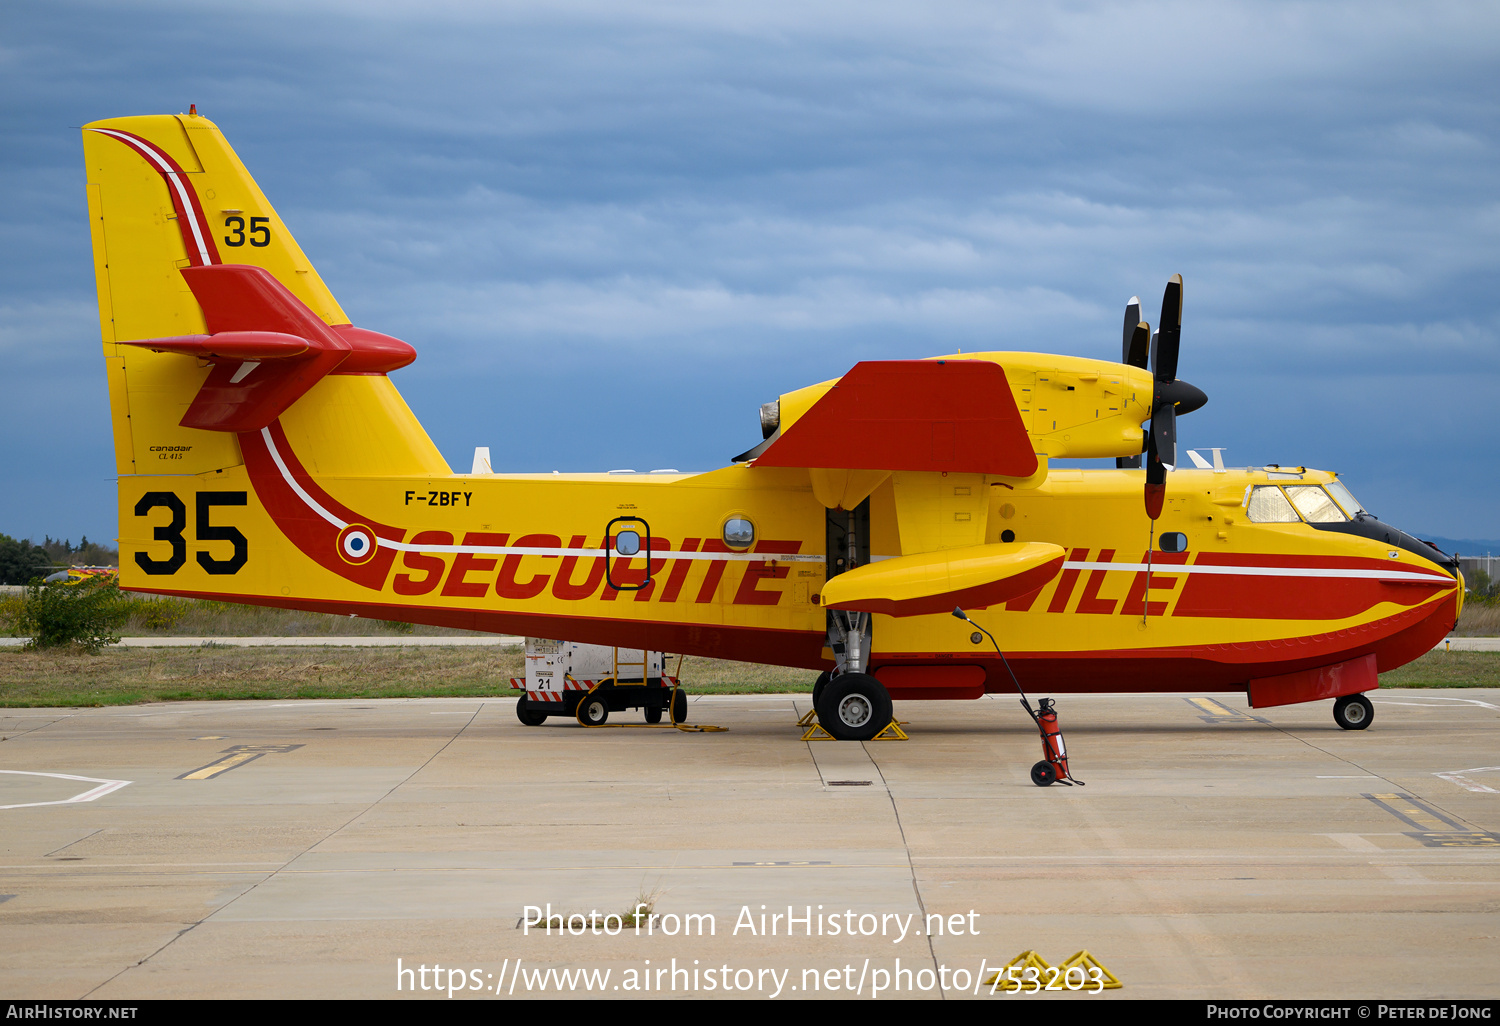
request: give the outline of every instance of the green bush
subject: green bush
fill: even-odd
[[[1500,581],[1492,579],[1486,571],[1477,568],[1465,575],[1466,593],[1466,601],[1476,601],[1484,603],[1492,603],[1500,598]]]
[[[185,600],[166,598],[160,598],[152,600],[135,600],[130,602],[130,611],[140,626],[148,630],[166,631],[175,627],[188,613],[188,604]]]
[[[130,602],[120,591],[114,581],[95,578],[73,585],[35,580],[27,586],[24,602],[13,620],[17,633],[30,637],[29,647],[46,648],[73,644],[92,651],[119,641],[118,629],[130,616]]]

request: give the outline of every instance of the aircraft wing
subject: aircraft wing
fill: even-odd
[[[889,614],[897,617],[949,612],[955,606],[977,608],[993,605],[1031,592],[1047,584],[1062,568],[1066,550],[1052,543],[997,543],[928,552],[892,558],[862,566],[829,579],[821,590],[821,604],[826,607]]]
[[[1002,366],[986,360],[865,361],[854,366],[809,409],[753,457],[756,466],[903,471],[944,471],[1026,478],[1037,472],[1038,461]]]

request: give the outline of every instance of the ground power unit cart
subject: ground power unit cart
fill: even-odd
[[[678,677],[663,675],[664,653],[528,638],[525,647],[526,678],[511,678],[512,688],[524,690],[517,703],[517,718],[529,727],[543,724],[548,716],[570,716],[587,726],[604,725],[610,713],[641,708],[647,723],[660,723],[670,705],[672,723],[685,723],[687,712],[686,695],[677,688]]]

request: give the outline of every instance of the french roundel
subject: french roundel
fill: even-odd
[[[373,557],[378,547],[376,536],[372,529],[364,525],[356,524],[349,524],[338,534],[336,544],[340,557],[351,564],[363,564]]]

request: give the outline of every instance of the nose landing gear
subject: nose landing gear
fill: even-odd
[[[1367,728],[1373,720],[1373,705],[1363,694],[1352,694],[1336,699],[1333,710],[1334,721],[1344,730],[1362,730]]]

